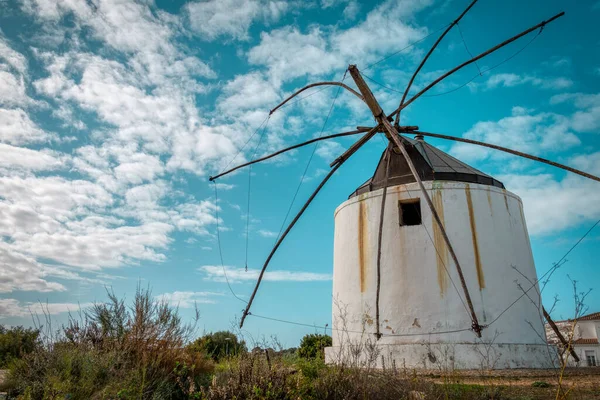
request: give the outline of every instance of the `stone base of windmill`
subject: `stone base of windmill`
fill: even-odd
[[[325,352],[325,361],[330,364],[343,364],[348,366],[377,368],[382,369],[422,369],[426,370],[439,369],[449,370],[470,369],[520,369],[527,368],[544,369],[557,367],[559,359],[555,347],[542,344],[531,344],[497,343],[488,344],[457,343],[453,344],[435,343],[378,344],[363,343],[357,346],[352,345],[344,347],[326,347]]]

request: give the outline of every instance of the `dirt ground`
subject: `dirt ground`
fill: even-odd
[[[542,370],[528,369],[526,370],[505,370],[483,371],[479,370],[463,371],[454,371],[447,373],[432,371],[420,374],[421,377],[439,384],[460,387],[485,387],[486,392],[498,394],[487,398],[534,399],[554,399],[558,390],[560,370]],[[564,371],[561,384],[563,391],[569,390],[569,397],[558,397],[573,399],[600,399],[600,367],[587,368],[581,367],[579,368],[569,368]]]

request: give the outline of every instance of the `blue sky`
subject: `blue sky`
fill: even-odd
[[[272,115],[265,130],[240,149],[267,116],[269,109],[295,90],[313,81],[341,79],[348,64],[356,64],[371,78],[390,87],[371,86],[386,111],[396,108],[402,90],[422,57],[438,34],[367,69],[368,66],[446,26],[462,11],[468,1],[404,0],[360,3],[354,0],[282,1],[237,0],[190,2],[170,0],[0,0],[0,323],[31,325],[31,312],[40,312],[40,301],[57,322],[65,321],[69,312],[105,298],[105,286],[130,299],[138,283],[150,286],[154,294],[179,305],[182,315],[191,319],[196,301],[201,311],[200,330],[230,329],[244,305],[232,296],[224,280],[217,244],[215,210],[219,210],[222,251],[232,288],[241,298],[248,298],[260,267],[274,243],[314,147],[307,147],[252,168],[247,268],[245,272],[248,169],[220,180],[218,204],[207,178],[232,165],[320,135],[340,132],[373,123],[368,108],[342,90],[324,129],[324,122],[337,90],[325,89]],[[420,126],[422,130],[492,142],[562,162],[600,175],[600,4],[597,0],[572,2],[534,0],[526,2],[480,0],[460,23],[460,28],[469,51],[474,55],[564,9],[566,16],[551,24],[517,56],[466,85],[478,72],[494,66],[516,53],[536,35],[528,36],[452,76],[416,102],[403,112],[403,123]],[[372,173],[386,142],[376,137],[340,169],[313,203],[274,258],[253,306],[255,314],[318,325],[331,324],[333,210]],[[550,268],[600,216],[600,185],[550,167],[475,147],[431,140],[434,144],[500,180],[523,199],[538,274]],[[566,275],[578,281],[581,290],[597,287],[600,277],[597,261],[600,227],[583,241],[554,275],[543,293],[545,305],[551,305],[555,294],[560,298],[553,317],[568,318],[573,310],[572,289]],[[442,42],[415,82],[415,91],[470,56],[456,27]],[[329,163],[357,138],[346,138],[319,144],[292,208],[293,216],[327,171]],[[250,338],[277,335],[285,345],[294,346],[304,334],[315,330],[249,317],[245,329]],[[600,311],[600,291],[593,291],[587,299],[591,311]]]

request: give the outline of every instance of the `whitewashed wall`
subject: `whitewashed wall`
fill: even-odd
[[[544,325],[540,315],[537,284],[496,322],[484,331],[481,341],[470,331],[436,334],[440,332],[470,328],[471,320],[465,308],[463,291],[454,264],[425,200],[421,200],[422,225],[400,227],[399,222],[398,201],[422,197],[416,183],[388,188],[382,246],[380,305],[380,330],[384,335],[377,343],[383,353],[397,364],[420,367],[431,367],[439,357],[431,357],[431,344],[453,345],[453,360],[460,358],[463,368],[478,368],[479,350],[471,344],[494,343],[496,367],[547,367],[551,357],[546,346]],[[521,200],[512,193],[495,187],[457,182],[425,182],[460,261],[480,324],[485,325],[491,322],[523,292],[518,283],[526,290],[537,280]],[[375,315],[377,241],[382,189],[355,197],[341,204],[335,211],[335,243],[334,247],[333,312],[333,348],[327,350],[329,362],[338,361],[345,345],[375,339]]]

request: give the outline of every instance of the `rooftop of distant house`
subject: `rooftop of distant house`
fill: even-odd
[[[600,320],[600,312],[594,312],[577,318],[577,321],[591,321]],[[572,319],[567,320],[554,321],[557,323],[562,322],[570,322],[574,320]]]

